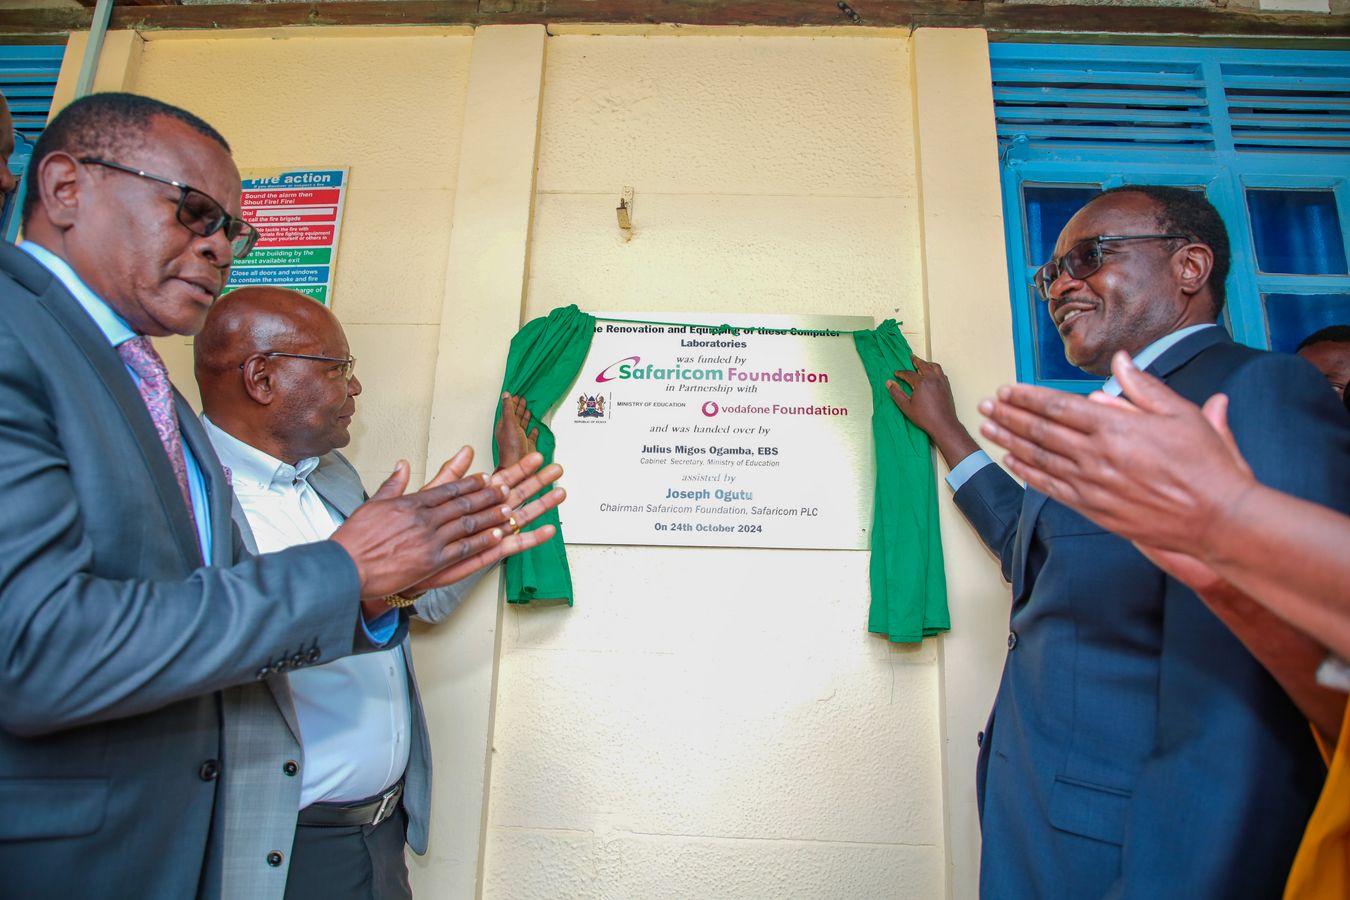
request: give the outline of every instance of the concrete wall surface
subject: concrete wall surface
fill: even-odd
[[[576,608],[509,608],[502,638],[484,893],[490,898],[937,897],[945,890],[935,644],[903,648],[866,633],[867,553],[578,546],[568,549],[576,580]],[[550,39],[546,63],[527,310],[529,318],[570,302],[589,310],[713,311],[856,314],[903,319],[911,341],[923,347],[924,323],[908,41],[893,38],[561,36]],[[633,238],[624,242],[613,210],[625,184],[635,189]]]
[[[523,321],[572,302],[589,311],[820,313],[898,318],[916,353],[938,356],[952,376],[962,414],[1014,374],[986,43],[980,30],[765,34],[742,30],[548,35],[541,26],[493,26],[476,29],[387,28],[109,34],[95,88],[137,90],[190,108],[232,141],[239,167],[348,165],[351,174],[332,302],[350,337],[364,386],[349,452],[372,490],[400,457],[411,460],[416,481],[464,442],[488,459],[489,423],[509,339]],[[419,897],[542,900],[546,898],[933,898],[974,896],[978,848],[973,782],[974,736],[989,708],[1006,638],[1007,586],[939,486],[954,633],[906,647],[867,633],[868,580],[866,552],[569,546],[577,605],[504,606],[493,572],[447,624],[415,632],[414,649],[436,754],[431,851],[408,862]],[[159,341],[178,386],[193,395],[189,339]],[[58,88],[58,105],[71,96],[85,39],[73,35]],[[635,189],[633,236],[625,241],[613,212],[625,185]]]

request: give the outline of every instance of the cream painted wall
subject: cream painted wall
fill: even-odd
[[[366,384],[350,453],[372,486],[401,455],[420,473],[464,441],[485,453],[487,419],[509,336],[521,320],[573,301],[586,308],[858,314],[900,318],[914,348],[947,364],[963,409],[1013,375],[985,36],[974,30],[780,35],[731,30],[693,35],[546,34],[538,25],[477,30],[319,29],[108,36],[96,88],[138,90],[187,106],[218,126],[233,143],[240,166],[350,165],[352,177],[334,296]],[[940,488],[955,632],[914,648],[866,634],[866,553],[572,547],[577,607],[502,608],[490,575],[451,622],[413,641],[437,756],[431,853],[409,861],[418,896],[443,898],[973,897],[976,874],[972,738],[987,710],[1002,659],[1007,590]],[[636,188],[634,238],[622,241],[612,211],[624,184]],[[189,343],[160,342],[179,386],[191,388]],[[84,42],[73,37],[57,95],[69,97]],[[218,72],[238,72],[237,89],[222,90]]]
[[[998,385],[1015,381],[1012,331],[988,49],[984,32],[968,29],[921,29],[914,34],[912,58],[923,248],[929,358],[942,363],[952,386],[958,412],[973,432],[980,419],[974,407],[980,398],[992,395]],[[948,488],[939,486],[940,512],[953,630],[940,642],[942,751],[949,864],[948,896],[962,898],[977,896],[979,832],[974,779],[977,750],[976,735],[986,722],[1006,654],[1010,593],[997,564],[951,500]],[[996,460],[999,449],[982,441]]]
[[[945,889],[936,643],[903,648],[866,633],[866,553],[573,546],[569,551],[576,581],[576,607],[508,608],[502,639],[484,892],[490,898],[593,898],[939,897]],[[924,346],[922,268],[908,41],[900,38],[574,36],[549,39],[527,307],[530,318],[571,302],[590,310],[728,310],[773,313],[833,313],[902,318],[912,342]],[[613,212],[624,184],[635,188],[634,235],[623,242]]]

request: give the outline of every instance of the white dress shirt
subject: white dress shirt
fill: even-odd
[[[350,802],[370,798],[397,783],[408,766],[411,736],[411,716],[407,668],[401,647],[355,655],[287,674],[301,731],[304,755],[300,809],[317,802]],[[328,539],[343,521],[341,515],[327,506],[306,479],[319,463],[318,457],[306,458],[293,466],[267,454],[223,431],[203,415],[202,423],[223,464],[231,471],[233,485],[260,553]]]

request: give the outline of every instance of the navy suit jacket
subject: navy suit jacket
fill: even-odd
[[[219,893],[219,771],[231,764],[221,745],[223,691],[271,673],[276,660],[314,665],[369,647],[358,621],[359,578],[350,556],[331,541],[238,562],[243,547],[231,522],[231,491],[205,433],[182,397],[177,402],[182,432],[206,477],[214,557],[204,562],[179,486],[142,399],[115,349],[57,278],[20,249],[0,244],[0,811],[0,897],[188,898]]]
[[[1186,898],[1192,900],[1278,897],[1325,774],[1307,723],[1265,670],[1193,592],[1149,563],[1132,545],[1044,495],[1024,488],[997,466],[986,466],[957,491],[955,502],[1000,559],[1013,593],[1009,650],[995,705],[982,741],[977,777],[983,837],[981,895],[990,898]],[[1350,513],[1350,420],[1316,372],[1301,359],[1239,347],[1218,327],[1183,338],[1148,369],[1197,404],[1220,391],[1230,396],[1229,425],[1259,480],[1283,491]]]

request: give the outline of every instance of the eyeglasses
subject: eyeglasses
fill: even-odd
[[[277,351],[267,351],[260,354],[267,357],[283,357],[332,363],[336,366],[341,366],[341,376],[346,381],[350,381],[353,376],[356,359],[350,355],[341,358],[315,355],[311,355]],[[242,370],[247,362],[240,364],[239,368]]]
[[[1143,235],[1100,235],[1077,242],[1059,258],[1051,260],[1040,267],[1032,278],[1042,300],[1050,301],[1049,291],[1051,286],[1063,273],[1076,280],[1082,280],[1097,272],[1105,262],[1101,245],[1110,242],[1175,239],[1190,240],[1190,235],[1174,233]]]
[[[247,222],[229,215],[221,204],[207,194],[183,183],[117,163],[91,157],[83,157],[78,160],[84,164],[97,165],[123,172],[177,188],[180,192],[176,212],[177,220],[195,234],[205,237],[212,235],[223,228],[230,243],[232,256],[236,259],[244,259],[258,242],[259,234],[256,228]]]

